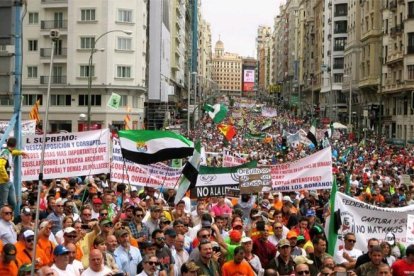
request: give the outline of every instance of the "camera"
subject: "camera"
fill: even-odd
[[[220,252],[220,246],[214,246],[213,245],[212,250],[217,253]]]
[[[88,224],[82,224],[81,227],[81,229],[85,230],[89,230],[90,229]]]

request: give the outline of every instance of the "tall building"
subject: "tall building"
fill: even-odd
[[[45,109],[45,97],[49,80],[51,80],[51,92],[48,130],[52,132],[64,131],[75,131],[87,129],[88,102],[90,93],[91,117],[91,129],[104,128],[111,124],[123,129],[123,119],[129,107],[132,120],[132,127],[139,128],[144,118],[144,107],[146,87],[146,64],[147,52],[146,48],[147,16],[147,4],[144,0],[126,1],[113,1],[91,0],[87,2],[71,1],[32,0],[27,2],[27,13],[23,22],[23,40],[22,91],[23,95],[22,108],[22,119],[29,119],[28,113],[38,98],[41,102],[40,109],[42,120]],[[13,112],[12,100],[0,102],[0,119],[8,120]],[[116,110],[107,107],[106,103],[113,92],[121,95],[120,108]],[[56,29],[61,33],[53,48],[50,37],[50,31]],[[51,77],[49,74],[52,51],[54,55]],[[87,88],[90,76],[92,81],[91,91]],[[93,56],[92,66],[89,68],[89,59]],[[83,112],[86,116],[79,117]]]
[[[225,52],[224,43],[220,40],[218,40],[215,45],[215,49],[214,54],[212,60],[212,80],[218,84],[221,92],[226,95],[231,96],[241,96],[242,80],[242,58],[237,54],[233,53]]]
[[[256,40],[257,50],[258,71],[257,73],[258,81],[256,89],[261,92],[265,92],[268,84],[269,76],[268,72],[266,69],[269,65],[269,61],[270,57],[268,53],[269,49],[269,42],[271,34],[271,28],[268,26],[264,26],[262,25],[258,27]]]

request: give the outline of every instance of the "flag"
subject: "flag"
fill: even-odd
[[[131,120],[130,115],[130,113],[131,109],[129,108],[127,108],[127,113],[124,117],[124,129],[127,130],[131,130],[131,128],[129,124]]]
[[[223,104],[215,104],[214,106],[208,105],[210,104],[205,104],[203,108],[204,110],[208,112],[209,115],[216,124],[220,123],[224,120],[226,116],[228,111],[227,107]]]
[[[243,127],[244,125],[244,118],[241,118],[238,123],[238,125],[239,127]]]
[[[318,147],[318,145],[316,137],[316,121],[314,120],[313,119],[312,124],[308,132],[307,137],[314,145],[316,147]]]
[[[179,184],[175,198],[174,202],[175,206],[184,196],[187,191],[195,186],[197,180],[199,167],[201,162],[201,153],[202,149],[201,147],[201,143],[198,141],[195,145],[194,151],[192,156],[189,160],[185,165],[183,169],[182,174],[179,180]]]
[[[271,127],[272,125],[272,120],[270,119],[268,120],[267,120],[263,126],[262,125],[261,131],[263,131]]]
[[[36,120],[36,125],[40,123],[39,108],[40,103],[40,99],[37,99],[31,110],[29,114],[30,119],[32,120]]]
[[[266,138],[266,134],[264,133],[246,133],[244,136],[245,139],[255,139],[260,140]]]
[[[255,128],[254,121],[250,121],[250,122],[248,126],[249,131],[250,129],[250,132],[255,132]]]
[[[220,123],[217,127],[220,132],[224,135],[227,141],[229,141],[233,139],[233,138],[237,133],[235,127],[231,125],[221,124]]]
[[[193,147],[193,143],[186,138],[180,135],[170,131],[144,130],[125,130],[123,131],[119,131],[118,134],[120,141],[123,158],[139,164],[145,164],[145,165],[167,160],[182,158],[192,155],[194,149]]]
[[[107,103],[107,106],[113,109],[118,110],[119,107],[121,102],[121,95],[120,95],[116,93],[112,92],[112,93]]]
[[[336,222],[335,217],[335,201],[336,197],[337,189],[336,177],[334,175],[334,178],[330,196],[330,213],[328,231],[328,236],[327,234],[328,240],[328,253],[332,256],[334,255],[336,246],[337,238],[338,240],[338,235],[337,230],[335,226]]]
[[[334,132],[333,122],[331,122],[329,127],[330,128],[326,129],[325,133],[325,137],[327,138],[331,138]]]

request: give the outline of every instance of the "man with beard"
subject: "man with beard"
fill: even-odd
[[[219,267],[219,265],[215,259],[213,258],[213,254],[212,245],[210,241],[206,239],[202,239],[198,247],[200,253],[200,257],[198,261],[197,260],[196,265],[200,267],[198,274],[199,275],[220,276],[221,274]]]
[[[141,262],[142,258],[139,249],[135,247],[130,245],[129,238],[129,233],[126,229],[121,229],[116,232],[116,235],[119,245],[114,253],[116,262],[118,266],[122,271],[131,275],[136,275],[137,269],[137,265]]]
[[[263,221],[259,221],[256,225],[256,228],[259,233],[259,234],[258,238],[253,241],[253,253],[258,256],[261,261],[262,267],[267,267],[268,263],[276,256],[276,248],[272,243],[268,241],[269,234],[267,230]]]
[[[161,271],[163,270],[167,272],[167,274],[171,276],[174,275],[174,259],[170,250],[166,245],[165,242],[165,238],[164,233],[161,229],[157,229],[152,233],[152,237],[153,241],[157,248],[156,253],[156,255],[160,263]]]
[[[377,275],[379,267],[381,264],[384,257],[384,255],[381,247],[377,244],[370,248],[370,254],[369,252],[370,261],[361,265],[360,266],[356,268],[355,273],[356,271],[357,275],[364,276]]]
[[[269,263],[267,267],[267,269],[273,269],[277,271],[278,271],[279,275],[290,275],[295,272],[294,271],[295,265],[296,265],[291,255],[291,245],[288,239],[283,239],[278,243],[279,256],[272,259]]]
[[[158,259],[155,255],[145,255],[143,261],[143,271],[136,276],[154,276],[158,275],[158,268],[157,268],[159,264]]]

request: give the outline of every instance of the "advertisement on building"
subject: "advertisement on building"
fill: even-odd
[[[255,70],[251,68],[244,68],[243,71],[243,86],[242,88],[243,92],[253,92],[254,88],[255,78]]]

